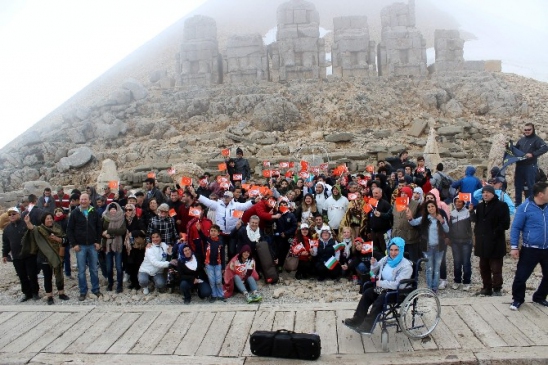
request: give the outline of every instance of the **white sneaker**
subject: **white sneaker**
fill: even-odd
[[[463,284],[462,290],[465,291],[469,291],[471,289],[471,285],[469,284],[465,284],[464,286]]]
[[[445,280],[440,280],[440,282],[438,288],[439,290],[443,290],[446,289],[447,285],[447,281]]]
[[[130,278],[129,274],[125,273],[124,272],[123,281],[124,282],[128,282]]]
[[[149,293],[149,289],[150,288],[147,287],[143,288],[143,293],[144,295],[148,295]]]
[[[455,283],[452,285],[452,289],[454,290],[458,290],[460,288],[460,284],[459,283]]]

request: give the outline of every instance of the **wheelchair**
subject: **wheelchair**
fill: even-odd
[[[414,269],[414,278],[401,280],[399,285],[407,284],[406,289],[401,289],[386,291],[382,311],[377,315],[372,328],[372,332],[378,323],[381,328],[381,345],[384,352],[388,351],[389,336],[388,327],[396,327],[398,332],[403,332],[409,339],[423,339],[430,335],[440,321],[441,309],[440,301],[436,294],[432,290],[425,288],[418,288],[419,276],[419,268],[422,263],[429,260],[425,258],[421,258],[416,263]],[[371,286],[375,283],[364,283],[364,290]]]

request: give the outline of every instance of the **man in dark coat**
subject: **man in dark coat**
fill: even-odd
[[[247,159],[243,158],[243,151],[242,149],[238,147],[236,151],[237,156],[235,160],[235,173],[242,174],[242,182],[244,182],[250,179],[251,171],[249,163]]]
[[[499,200],[492,185],[486,185],[482,190],[482,200],[478,205],[474,213],[474,207],[470,203],[470,216],[472,221],[476,223],[474,231],[475,237],[475,245],[474,252],[475,256],[479,257],[479,268],[483,283],[483,287],[476,295],[494,295],[498,296],[502,295],[501,290],[503,283],[502,273],[503,259],[506,253],[506,246],[505,231],[509,229],[510,225],[510,217],[509,208],[507,204]]]
[[[531,123],[526,123],[523,130],[523,137],[516,143],[515,147],[525,153],[526,160],[516,162],[515,179],[515,203],[516,207],[522,203],[523,195],[524,185],[526,182],[528,189],[527,197],[532,197],[533,186],[535,183],[535,179],[538,169],[538,157],[547,152],[548,152],[548,145],[536,134],[534,125]]]

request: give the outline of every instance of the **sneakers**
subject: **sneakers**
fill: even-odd
[[[143,288],[143,293],[144,295],[148,295],[149,293],[149,291],[148,287],[144,287],[146,288]]]
[[[253,300],[252,296],[248,293],[243,294],[245,295],[246,300],[248,304],[253,302]]]
[[[492,295],[495,296],[502,296],[502,292],[501,289],[496,289],[495,291],[494,289]]]
[[[440,280],[438,288],[439,290],[443,290],[446,289],[447,285],[447,280]]]
[[[54,304],[54,300],[53,297],[48,297],[47,299],[47,303],[48,305],[52,305]]]
[[[80,294],[78,298],[79,301],[84,301],[86,298],[86,294]]]
[[[262,300],[262,295],[258,293],[253,293],[252,295],[251,293],[252,301],[257,302]]]
[[[58,296],[60,300],[69,300],[70,298],[65,294],[59,294],[59,296]]]
[[[123,282],[128,282],[130,278],[130,275],[126,273],[124,273],[123,278]]]
[[[460,289],[460,283],[455,283],[452,285],[452,289],[454,290],[456,290]]]
[[[543,306],[548,307],[548,300],[533,300],[533,302]]]
[[[469,284],[464,284],[462,288],[463,291],[470,291],[471,287],[471,285]]]
[[[521,302],[517,301],[513,301],[509,308],[509,309],[514,311],[518,311],[520,307],[522,304]]]

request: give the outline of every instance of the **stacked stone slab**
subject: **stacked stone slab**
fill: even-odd
[[[375,42],[370,40],[368,25],[366,16],[345,16],[333,18],[334,26],[334,42],[332,48],[332,65],[333,69],[332,74],[337,77],[368,77],[377,75],[375,64]]]
[[[205,16],[197,15],[185,21],[183,39],[177,59],[177,68],[180,72],[179,84],[184,85],[194,85],[207,86],[220,83],[222,82],[222,77],[220,59],[218,48],[217,35],[217,29],[215,20]]]
[[[427,75],[426,43],[420,31],[415,26],[415,0],[409,0],[409,5],[398,3],[393,4],[382,9],[381,14],[381,23],[382,27],[381,38],[381,42],[378,46],[377,53],[378,58],[377,62],[380,76],[412,76],[421,77]]]
[[[223,68],[224,74],[228,83],[252,82],[259,81],[268,80],[268,63],[266,51],[261,34],[252,34],[250,35],[236,35],[232,36],[228,39],[226,51],[224,57]]]
[[[269,46],[269,55],[272,60],[272,81],[285,81],[299,79],[314,79],[326,77],[325,42],[319,36],[319,14],[314,5],[310,2],[302,0],[292,0],[280,5],[277,10],[277,41]]]
[[[436,72],[461,71],[464,67],[464,40],[460,38],[460,34],[458,30],[446,30],[436,29],[434,36],[435,60],[434,68]]]

